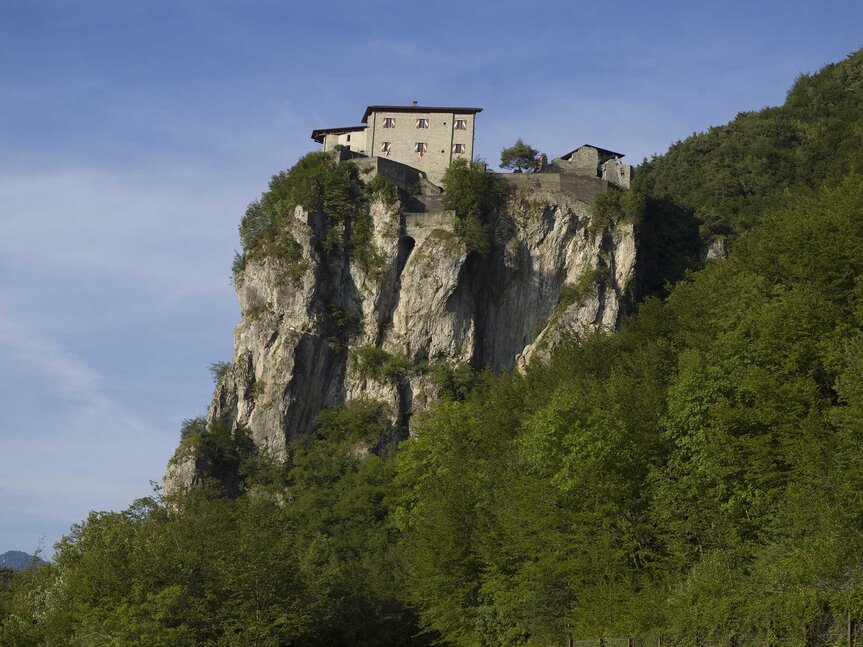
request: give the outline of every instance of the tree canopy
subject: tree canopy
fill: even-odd
[[[522,172],[533,168],[536,162],[539,151],[526,144],[520,137],[513,146],[502,149],[500,159],[500,168]]]

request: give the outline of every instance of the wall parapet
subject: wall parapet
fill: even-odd
[[[524,173],[498,174],[514,188],[518,189],[539,190],[567,193],[582,201],[589,202],[598,194],[607,192],[609,185],[608,180],[572,173]]]

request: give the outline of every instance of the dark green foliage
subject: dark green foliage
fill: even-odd
[[[600,268],[596,268],[587,271],[578,278],[576,282],[562,286],[560,297],[557,308],[558,313],[564,311],[571,305],[581,300],[590,293],[598,286],[609,280],[607,271]]]
[[[715,236],[725,237],[732,245],[739,235],[761,221],[769,209],[793,204],[797,197],[811,196],[822,184],[834,185],[852,169],[863,170],[863,110],[863,49],[813,75],[798,77],[783,106],[739,114],[735,120],[673,144],[665,154],[643,161],[634,174],[633,192],[644,197],[645,209],[638,231],[640,244],[639,259],[642,269],[641,295],[666,296],[669,287],[691,270],[701,267],[700,253]]]
[[[516,170],[520,172],[528,170],[534,167],[539,151],[526,144],[520,137],[512,147],[502,149],[500,159],[500,168],[512,170]]]
[[[192,419],[185,419],[182,423],[180,432],[181,436],[181,440],[198,440],[206,431],[206,425],[207,427],[206,417],[202,416]]]
[[[617,221],[637,225],[641,223],[647,208],[646,197],[641,193],[630,190],[619,190],[611,186],[607,192],[596,194],[591,205],[591,215],[590,230],[593,235],[599,233]]]
[[[300,644],[313,628],[313,618],[328,593],[314,582],[319,579],[312,551],[304,552],[296,541],[296,525],[285,508],[264,497],[229,500],[207,497],[204,492],[194,492],[179,502],[179,511],[170,513],[151,499],[139,500],[122,513],[93,513],[59,543],[56,561],[29,583],[30,590],[50,592],[48,596],[28,599],[18,592],[0,631],[0,643],[11,645],[47,644],[156,645]]]
[[[242,492],[242,479],[254,469],[255,448],[247,431],[242,427],[232,429],[224,420],[208,424],[197,440],[199,454],[203,459],[200,464],[204,477],[213,479],[221,485],[225,495],[236,496]]]
[[[506,202],[508,191],[508,187],[500,177],[487,171],[484,163],[458,159],[452,162],[445,173],[442,183],[445,190],[443,204],[445,209],[454,211],[457,219],[454,228],[456,234],[466,246],[468,250],[476,252],[481,255],[486,255],[490,247],[490,226]]]
[[[397,517],[403,530],[411,594],[426,627],[439,630],[452,645],[553,643],[571,626],[578,637],[656,633],[689,643],[696,635],[726,643],[731,636],[763,642],[770,631],[776,644],[795,644],[806,631],[813,639],[823,626],[837,628],[847,613],[863,614],[863,478],[856,444],[863,440],[859,402],[863,389],[863,293],[858,276],[863,265],[863,177],[853,174],[836,188],[766,217],[763,223],[741,239],[728,262],[710,266],[676,288],[666,303],[648,299],[616,336],[592,335],[556,354],[550,367],[533,367],[524,378],[501,377],[479,397],[441,405],[400,452],[398,484],[402,504]]]
[[[235,279],[245,270],[246,259],[245,255],[235,252],[233,261],[232,262],[232,275]]]
[[[327,341],[334,351],[340,351],[349,340],[361,331],[362,319],[358,306],[351,304],[344,308],[336,304],[331,304],[326,305],[326,313],[320,323],[321,327],[319,333],[327,335]]]
[[[491,374],[488,370],[478,371],[468,364],[452,364],[448,362],[437,362],[432,367],[432,376],[439,390],[440,398],[444,400],[462,401],[472,395],[478,395],[481,391],[481,387],[488,384],[491,379]]]
[[[636,228],[639,244],[639,262],[641,266],[641,280],[640,291],[643,296],[666,296],[669,288],[684,277],[688,271],[698,269],[701,265],[700,254],[704,243],[699,234],[699,222],[689,210],[680,207],[666,199],[647,197],[642,223]]]
[[[411,368],[407,359],[402,353],[391,354],[380,348],[372,346],[363,346],[354,351],[352,359],[357,369],[361,375],[380,381],[395,383],[404,377],[407,371]]]
[[[302,273],[304,262],[300,245],[290,234],[295,208],[300,205],[308,211],[323,214],[325,218],[325,230],[320,242],[323,252],[328,253],[344,250],[352,219],[362,212],[365,204],[356,166],[350,163],[337,163],[328,153],[310,153],[302,158],[290,169],[273,176],[268,189],[259,200],[250,204],[239,227],[240,239],[244,249],[241,259],[234,262],[235,274],[243,268],[248,259],[269,256],[280,258],[289,267],[294,269],[290,278],[295,279]]]
[[[263,485],[249,473],[239,487],[246,495],[227,499],[214,481],[164,503],[151,499],[140,500],[121,513],[93,513],[60,542],[55,563],[0,582],[0,645],[83,644],[114,645],[290,645],[314,647],[328,645],[428,645],[434,636],[419,637],[414,613],[404,604],[402,583],[393,577],[401,568],[401,559],[390,518],[393,460],[357,451],[382,444],[392,429],[384,406],[365,400],[322,412],[311,433],[290,443],[287,465]],[[202,429],[203,420],[189,421],[187,435],[201,434],[210,456],[236,454],[223,428]]]
[[[249,259],[267,256],[279,258],[286,263],[288,280],[298,280],[306,266],[301,245],[289,234],[296,207],[301,206],[308,211],[324,215],[324,226],[318,242],[322,254],[349,253],[367,273],[379,272],[383,259],[373,243],[373,225],[369,210],[369,200],[381,199],[388,205],[397,204],[399,197],[395,186],[384,177],[377,175],[365,186],[360,182],[356,166],[349,162],[338,163],[331,155],[319,152],[309,154],[302,158],[290,169],[273,176],[268,191],[263,194],[260,200],[250,204],[239,228],[244,253],[235,257],[233,271],[235,277],[241,273]]]
[[[254,472],[263,469],[265,461],[258,456],[247,430],[241,426],[233,430],[229,424],[223,421],[208,423],[205,416],[184,420],[180,429],[181,441],[172,461],[176,461],[188,456],[194,456],[202,480],[212,480],[215,487],[220,487],[224,495],[233,497],[243,493],[243,481]]]
[[[365,184],[365,191],[369,198],[378,197],[382,199],[388,204],[395,204],[398,200],[398,192],[396,186],[384,176],[378,174]]]
[[[371,400],[357,400],[349,403],[326,409],[319,414],[315,421],[315,438],[326,443],[329,447],[351,447],[357,444],[376,445],[390,426],[385,406],[379,402]],[[308,443],[308,438],[297,442],[302,443]]]
[[[816,74],[799,76],[782,106],[755,112],[740,113],[734,121],[688,138],[671,146],[667,153],[640,165],[635,176],[635,187],[654,198],[663,198],[694,213],[701,223],[703,235],[737,234],[756,223],[766,208],[788,203],[791,195],[810,193],[824,182],[836,183],[859,163],[863,136],[863,51],[858,51],[841,63],[829,65]]]

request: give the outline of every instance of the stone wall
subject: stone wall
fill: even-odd
[[[590,202],[596,194],[607,192],[609,182],[600,178],[572,173],[512,173],[514,174],[500,174],[511,185],[517,189],[540,190],[566,193],[584,202]]]
[[[455,213],[452,211],[441,211],[430,213],[406,213],[404,221],[405,235],[413,239],[416,245],[423,243],[430,233],[435,230],[452,231],[455,218]]]
[[[421,183],[423,175],[419,170],[410,166],[381,157],[353,157],[349,155],[344,158],[349,159],[359,168],[362,179],[367,182],[377,175],[381,175],[396,186],[408,191],[412,191]]]
[[[631,181],[631,165],[623,163],[617,158],[612,158],[601,165],[601,175],[602,179],[606,180],[610,183],[623,188],[629,188]]]
[[[593,147],[585,146],[575,151],[569,159],[564,162],[567,166],[566,170],[584,175],[598,176],[599,172],[599,151]]]

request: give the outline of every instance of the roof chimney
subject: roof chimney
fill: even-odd
[[[416,107],[417,105],[417,101],[413,100],[415,101],[412,101],[412,107]]]

